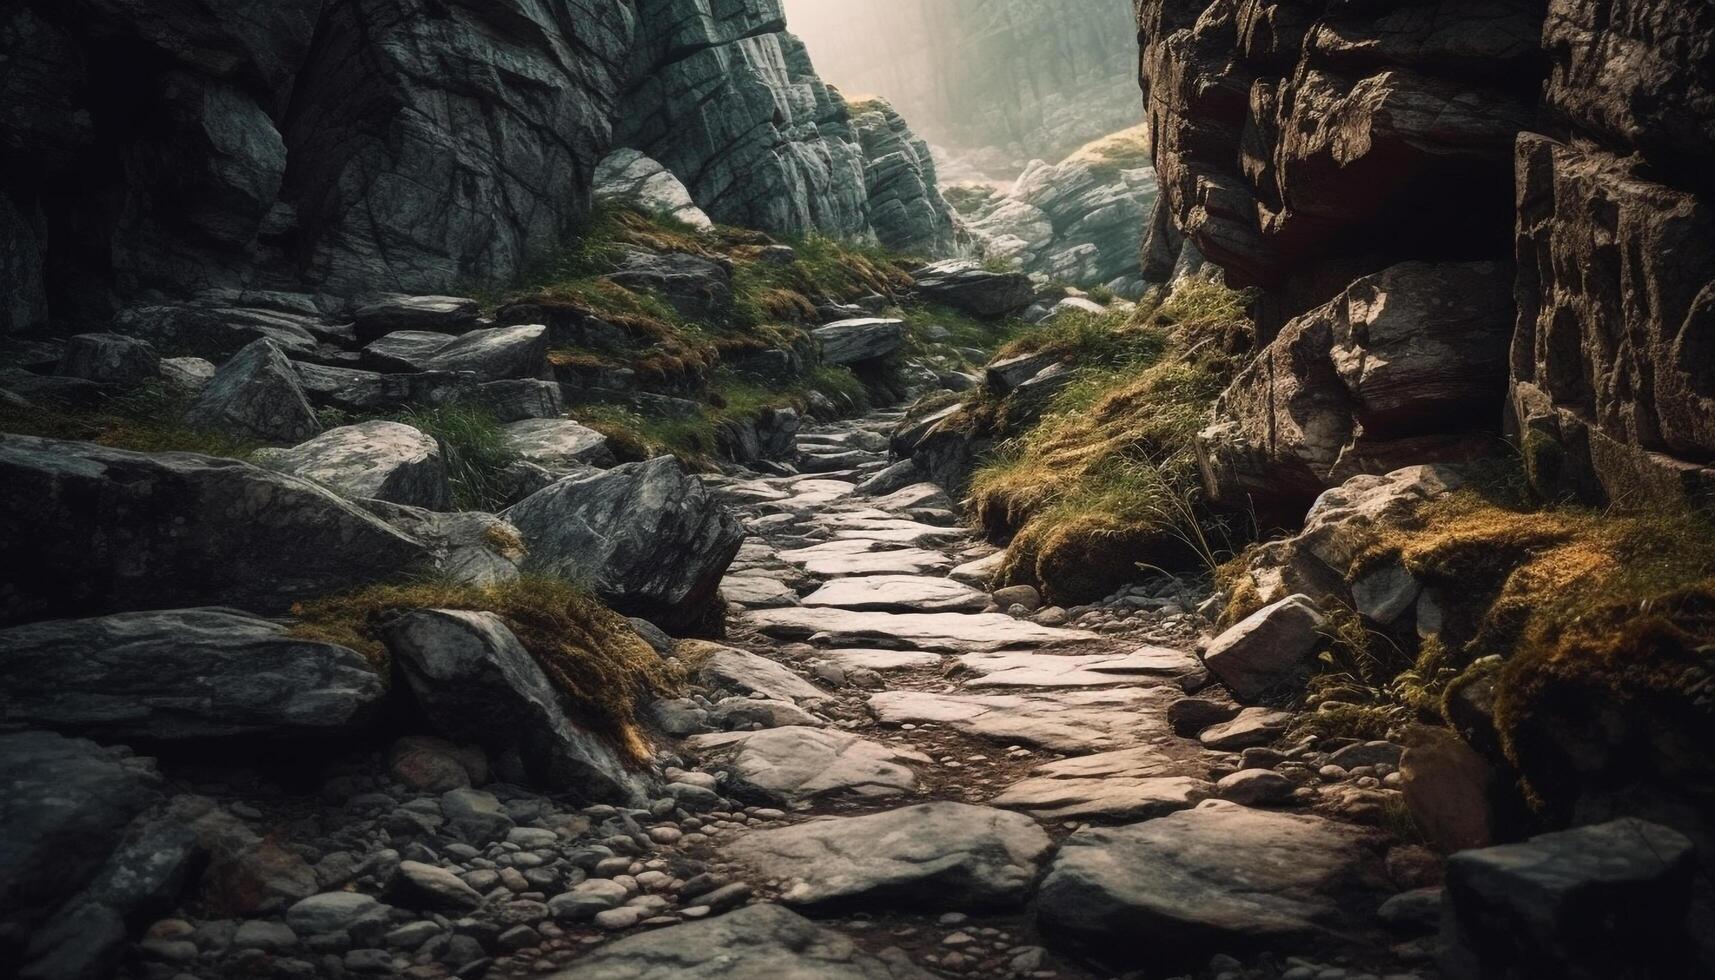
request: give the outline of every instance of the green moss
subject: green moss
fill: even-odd
[[[559,690],[569,711],[637,764],[647,763],[653,753],[638,723],[638,710],[652,700],[679,694],[684,678],[645,643],[625,620],[576,587],[560,580],[536,577],[482,588],[436,581],[374,586],[346,595],[301,603],[292,610],[300,621],[292,629],[293,635],[349,646],[385,668],[388,653],[381,639],[384,625],[397,613],[415,609],[443,609],[493,612],[507,625]]]

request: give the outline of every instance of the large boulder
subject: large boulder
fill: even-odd
[[[424,718],[437,733],[456,741],[480,743],[496,754],[517,749],[531,778],[546,788],[575,795],[587,801],[634,804],[645,798],[646,780],[627,769],[611,746],[570,719],[549,677],[503,622],[492,613],[443,610],[420,610],[406,614],[388,625],[385,639]]]
[[[1693,842],[1672,829],[1633,818],[1537,836],[1526,842],[1462,851],[1448,861],[1445,893],[1442,974],[1454,980],[1477,980],[1497,976],[1551,976],[1584,980],[1629,976],[1698,976],[1711,964],[1696,965],[1689,916],[1696,865]]]
[[[252,616],[217,608],[127,613],[86,619],[45,621],[0,630],[0,708],[8,727],[42,728],[114,741],[166,742],[246,736],[285,738],[347,735],[358,729],[381,703],[385,685],[373,666],[359,653],[337,645],[293,637],[284,626]]]
[[[1515,313],[1510,270],[1498,263],[1434,264],[1410,261],[1355,282],[1336,299],[1292,321],[1217,400],[1213,424],[1198,436],[1198,454],[1208,492],[1226,505],[1252,506],[1293,521],[1320,492],[1357,474],[1386,472],[1415,463],[1458,461],[1495,450],[1504,399],[1506,351]]]
[[[473,330],[454,339],[421,361],[420,368],[426,371],[471,372],[483,381],[528,378],[546,378],[547,372],[548,327],[537,324]]]
[[[437,440],[406,424],[387,421],[373,421],[333,429],[291,449],[268,450],[257,455],[258,464],[316,482],[348,498],[373,498],[399,504],[441,510],[451,508],[452,496],[444,457]]]
[[[294,602],[428,569],[431,559],[424,545],[317,485],[240,462],[185,453],[150,455],[80,443],[0,435],[0,565],[25,570],[0,591],[0,622],[138,609],[220,604],[266,612],[284,612]]]
[[[605,467],[613,466],[616,461],[606,436],[575,421],[561,418],[523,419],[504,426],[502,431],[507,447],[527,462],[540,466],[555,474],[575,473],[592,466]]]
[[[963,261],[948,261],[931,265],[914,271],[915,288],[919,296],[926,301],[950,306],[976,316],[993,317],[1013,315],[1026,309],[1034,299],[1035,289],[1027,275],[1016,272],[992,272],[975,263]]]
[[[1321,630],[1327,619],[1308,596],[1292,595],[1259,610],[1214,638],[1203,655],[1208,669],[1240,699],[1252,699],[1290,684],[1309,672],[1313,655],[1324,640]]]
[[[1020,907],[1027,899],[1052,842],[1031,816],[944,800],[864,816],[822,819],[786,828],[749,833],[725,847],[724,853],[762,876],[785,884],[781,900],[790,905],[813,908],[864,908],[946,910],[990,910]]]
[[[1211,948],[1237,952],[1345,930],[1352,926],[1350,910],[1367,902],[1372,910],[1385,888],[1376,839],[1370,832],[1324,819],[1250,809],[1222,801],[1207,801],[1194,808],[1129,826],[1081,829],[1064,841],[1039,891],[1038,918],[1044,931],[1098,955],[1161,969],[1204,963]]]
[[[660,457],[650,461],[570,476],[508,509],[502,516],[519,529],[529,553],[526,568],[587,583],[616,610],[645,618],[677,636],[695,631],[719,613],[718,585],[744,537],[742,527],[674,457]]]
[[[847,365],[875,361],[897,352],[905,342],[905,328],[903,320],[882,318],[861,318],[840,321],[816,328],[810,333],[820,348],[824,361],[838,365]]]
[[[321,432],[321,426],[302,389],[290,361],[270,339],[260,339],[245,347],[219,368],[186,415],[187,424],[229,432],[240,437],[265,442],[299,442]]]

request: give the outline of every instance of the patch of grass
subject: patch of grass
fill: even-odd
[[[1095,172],[1109,179],[1117,179],[1121,171],[1152,166],[1148,126],[1141,125],[1089,142],[1068,157],[1090,162]]]
[[[622,618],[576,587],[560,580],[536,577],[485,587],[436,582],[372,586],[350,594],[301,603],[292,610],[299,621],[292,629],[293,635],[348,646],[385,668],[389,657],[382,639],[384,625],[396,614],[415,609],[441,609],[490,612],[498,616],[517,637],[560,692],[568,711],[619,750],[634,765],[648,762],[652,753],[636,717],[640,707],[655,699],[680,693],[684,678],[650,648]]]
[[[520,458],[508,445],[498,422],[485,410],[475,406],[455,404],[444,406],[409,408],[395,415],[394,420],[410,425],[435,438],[441,447],[457,507],[462,510],[498,511],[506,505],[506,487],[500,476],[500,472]]]
[[[1032,329],[1031,325],[1021,320],[990,321],[980,320],[948,307],[930,304],[891,309],[888,314],[905,320],[908,339],[908,349],[916,353],[936,353],[952,359],[964,360],[957,353],[958,349],[972,349],[989,356],[1012,339]]]
[[[148,453],[187,452],[227,458],[246,459],[264,444],[219,431],[188,426],[183,420],[192,400],[165,382],[148,382],[134,390],[107,400],[95,408],[85,409],[39,405],[28,408],[0,403],[0,431],[46,438],[89,442],[113,448]]]
[[[942,197],[955,211],[966,217],[971,217],[980,213],[984,207],[1000,196],[994,187],[985,184],[971,183],[963,183],[943,188]]]

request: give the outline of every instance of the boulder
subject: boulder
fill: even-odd
[[[432,566],[438,574],[460,583],[482,586],[514,581],[520,577],[520,565],[525,555],[522,540],[517,529],[495,515],[478,511],[440,512],[372,499],[362,499],[357,504],[399,531],[423,544],[429,553]]]
[[[273,342],[264,338],[245,347],[219,368],[186,415],[186,424],[229,432],[239,437],[263,442],[294,443],[310,438],[322,429],[289,361]]]
[[[480,906],[483,900],[481,895],[450,871],[436,866],[408,860],[400,862],[397,876],[393,881],[390,893],[393,903],[401,907],[434,911],[467,912]]]
[[[484,383],[479,387],[475,399],[496,421],[503,422],[560,418],[564,413],[564,398],[560,385],[556,382],[537,379],[513,379]]]
[[[572,475],[508,509],[502,516],[520,530],[529,554],[525,568],[588,583],[607,603],[623,613],[644,617],[676,636],[691,633],[719,611],[718,585],[744,536],[741,526],[675,458],[661,457],[646,462],[623,465],[610,470]]]
[[[1061,356],[1058,352],[1045,351],[1018,355],[993,361],[985,369],[985,383],[989,391],[996,396],[1003,397],[1048,367],[1060,362]]]
[[[80,443],[0,435],[0,565],[33,570],[0,593],[0,622],[137,609],[223,604],[263,612],[284,612],[295,602],[428,570],[432,558],[424,545],[327,490],[305,481],[236,461],[182,453],[150,455]]]
[[[417,330],[448,334],[459,334],[478,327],[481,310],[477,300],[445,296],[414,296],[397,295],[386,297],[358,308],[352,315],[358,342],[368,343],[395,331]]]
[[[826,980],[930,980],[930,974],[896,957],[880,958],[863,951],[844,933],[818,926],[779,905],[754,904],[708,920],[690,922],[614,941],[579,959],[572,968],[548,975],[548,980],[673,980],[692,976],[709,980],[743,980],[766,977]]]
[[[384,372],[423,372],[432,356],[453,342],[455,336],[434,331],[400,330],[391,332],[370,342],[362,349],[360,360],[364,368]]]
[[[482,397],[475,375],[463,372],[426,372],[390,373],[301,362],[293,362],[301,389],[312,405],[337,409],[359,415],[393,411],[401,408],[448,405],[477,400]]]
[[[507,447],[526,461],[558,474],[580,473],[592,466],[606,468],[616,464],[607,436],[571,420],[560,418],[533,418],[513,422],[504,426],[502,430]]]
[[[68,340],[56,370],[59,375],[130,388],[161,375],[161,361],[153,346],[146,341],[111,333],[77,335]]]
[[[545,787],[593,802],[636,804],[645,796],[645,780],[627,770],[612,747],[573,722],[562,707],[560,696],[540,666],[499,618],[490,613],[421,609],[398,618],[387,626],[386,641],[420,710],[434,731],[456,741],[478,743],[496,754],[516,749],[531,777]]]
[[[9,727],[43,728],[113,741],[167,742],[244,737],[291,739],[346,736],[357,732],[380,707],[386,688],[374,666],[358,652],[334,644],[293,637],[285,626],[219,608],[113,614],[89,619],[44,621],[0,630],[0,706]]]
[[[1492,844],[1496,830],[1492,799],[1495,792],[1497,775],[1492,765],[1455,734],[1445,729],[1427,729],[1416,732],[1414,742],[1399,759],[1405,801],[1415,823],[1433,845],[1445,855]]]
[[[446,510],[452,506],[452,493],[442,452],[437,440],[406,424],[386,421],[373,421],[333,429],[293,448],[263,451],[255,457],[260,465],[312,481],[349,498],[367,498],[435,510]]]
[[[217,370],[214,364],[205,359],[196,357],[174,357],[161,359],[159,363],[159,375],[162,380],[184,395],[194,398],[199,395],[213,378]]]
[[[732,303],[731,269],[709,259],[682,253],[657,253],[633,249],[619,262],[619,268],[606,277],[630,289],[652,292],[661,297],[682,316],[694,320],[706,320]]]
[[[269,340],[282,351],[292,354],[306,354],[314,351],[318,342],[315,330],[325,326],[319,318],[277,310],[177,304],[129,306],[114,315],[114,332],[148,341],[165,356],[194,356],[217,361],[225,361],[258,340]]]
[[[1378,904],[1387,887],[1379,856],[1380,842],[1368,831],[1316,817],[1271,813],[1214,800],[1157,819],[1121,827],[1080,829],[1063,842],[1039,891],[1037,919],[1045,933],[1098,956],[1154,969],[1194,969],[1206,962],[1209,948],[1242,952],[1344,931],[1353,925],[1345,911],[1356,897]]]
[[[820,347],[824,361],[837,365],[848,365],[880,360],[898,351],[903,345],[905,338],[904,320],[882,318],[861,318],[838,321],[812,330],[811,335]]]
[[[1452,980],[1475,980],[1498,975],[1551,976],[1582,980],[1629,976],[1689,976],[1698,974],[1689,917],[1696,864],[1693,843],[1675,830],[1631,817],[1544,835],[1519,843],[1460,851],[1448,860],[1444,906],[1442,972]]]
[[[683,183],[659,163],[637,150],[622,147],[613,151],[599,163],[595,175],[594,193],[597,201],[629,208],[647,214],[663,214],[705,233],[714,229],[712,221],[693,201]]]
[[[1208,748],[1222,750],[1234,750],[1269,744],[1284,735],[1293,717],[1287,712],[1258,707],[1244,708],[1231,719],[1205,729],[1199,734],[1199,741]]]
[[[472,372],[482,381],[549,377],[546,358],[548,343],[548,327],[541,325],[520,325],[474,330],[456,338],[421,361],[421,369],[427,371]]]
[[[845,797],[874,798],[901,795],[919,788],[918,776],[910,764],[929,765],[932,761],[919,753],[843,732],[800,726],[788,726],[752,732],[696,735],[686,741],[687,748],[728,773],[730,792],[762,803],[803,806],[822,799]]]
[[[1314,654],[1325,638],[1320,631],[1327,619],[1308,596],[1293,595],[1260,609],[1212,640],[1204,653],[1204,661],[1209,670],[1240,699],[1253,699],[1289,684],[1308,671]]]
[[[722,853],[766,878],[783,882],[782,903],[821,910],[866,908],[980,911],[1017,908],[1026,901],[1052,844],[1046,833],[1027,815],[943,800],[864,816],[822,819],[785,828],[747,833],[725,847]]]
[[[1035,290],[1028,276],[1019,272],[992,272],[971,261],[947,261],[917,269],[913,273],[915,291],[923,301],[947,305],[978,317],[1003,317],[1021,312],[1032,303]]]

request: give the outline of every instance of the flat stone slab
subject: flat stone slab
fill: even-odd
[[[1194,806],[1214,795],[1214,786],[1207,781],[1184,776],[1109,776],[1103,777],[1062,779],[1047,777],[1033,777],[1012,785],[990,801],[993,806],[1026,811],[1038,819],[1102,819],[1110,821],[1135,821],[1151,819]]]
[[[966,683],[966,687],[1091,687],[1152,681],[1192,672],[1198,665],[1194,655],[1162,647],[1146,647],[1130,654],[1112,655],[1058,655],[1038,653],[971,653],[958,658],[963,667],[980,676]]]
[[[945,567],[951,563],[947,556],[939,552],[913,548],[899,548],[883,549],[879,542],[860,540],[840,540],[779,552],[777,557],[781,560],[802,567],[811,574],[826,578],[849,576],[884,575],[920,576]]]
[[[966,528],[937,526],[906,520],[885,518],[881,519],[862,519],[828,522],[835,530],[835,538],[842,540],[865,540],[906,545],[918,545],[967,537],[970,533]]]
[[[720,591],[728,601],[750,608],[773,608],[798,604],[799,598],[795,591],[779,580],[759,575],[727,575],[721,582]]]
[[[929,576],[876,575],[832,580],[802,600],[805,607],[832,607],[863,611],[977,612],[991,603],[987,594],[948,579]]]
[[[686,740],[686,746],[727,771],[736,792],[790,805],[799,805],[830,796],[885,797],[914,791],[919,785],[917,774],[908,764],[931,764],[931,760],[921,753],[865,739],[843,731],[795,726],[756,731],[698,735]]]
[[[757,693],[771,699],[810,704],[826,701],[831,695],[783,665],[760,655],[704,641],[682,641],[675,650],[679,656],[690,661],[697,681],[707,686],[746,694]]]
[[[1379,857],[1379,834],[1317,817],[1282,814],[1211,800],[1194,808],[1129,826],[1082,829],[1064,840],[1040,891],[1038,918],[1045,934],[1102,956],[1163,970],[1189,967],[1207,959],[1209,949],[1248,951],[1327,929],[1349,929],[1354,925],[1343,909],[1376,907],[1387,886]]]
[[[845,935],[819,926],[779,905],[757,904],[715,918],[639,933],[606,945],[549,977],[553,980],[754,980],[761,978],[833,980],[932,980],[931,975],[906,962],[882,961],[862,951]]]
[[[1006,553],[1002,550],[995,553],[958,565],[949,572],[949,578],[979,587],[986,586],[1000,570],[1005,563]]]
[[[560,418],[544,418],[518,421],[501,427],[507,446],[525,460],[543,467],[557,474],[579,472],[586,466],[609,467],[616,463],[606,436],[574,421]]]
[[[927,652],[872,649],[845,649],[819,652],[817,658],[837,665],[844,669],[866,669],[880,671],[933,668],[942,664],[942,655]]]
[[[929,911],[1013,909],[1024,904],[1052,843],[1033,819],[1018,813],[954,802],[933,802],[865,816],[828,818],[779,829],[748,833],[724,849],[724,854],[767,878],[786,882],[781,901],[806,908],[907,908]]]
[[[1091,691],[1075,690],[1038,695],[1001,694],[997,695],[941,694],[906,691],[885,691],[867,699],[871,711],[884,724],[942,724],[962,732],[1000,742],[1018,742],[1064,752],[1095,752],[1128,747],[1166,730],[1161,705],[1178,693],[1142,687]]]
[[[1212,749],[1233,750],[1269,744],[1284,735],[1292,720],[1292,715],[1288,712],[1259,707],[1242,709],[1232,720],[1204,729],[1198,736],[1202,744]]]
[[[919,613],[864,612],[826,608],[793,608],[755,611],[749,618],[762,632],[787,640],[801,640],[820,633],[832,635],[835,645],[860,646],[874,639],[884,639],[922,650],[955,652],[999,650],[1096,639],[1096,633],[1042,626],[1001,614]]]

